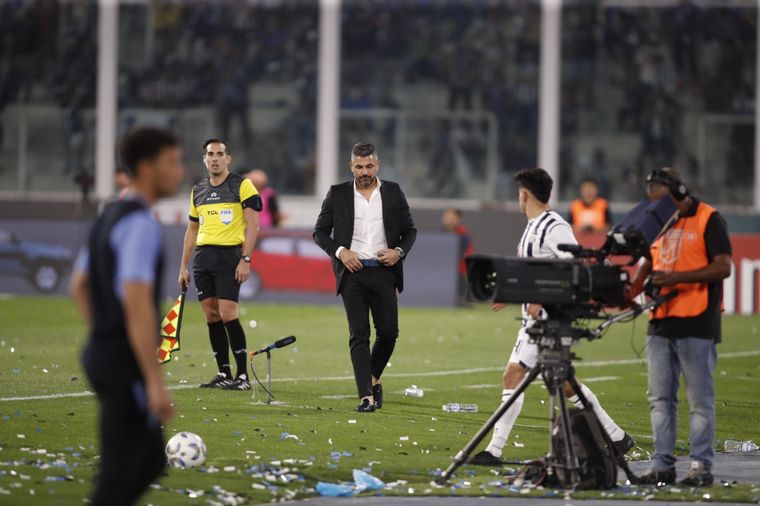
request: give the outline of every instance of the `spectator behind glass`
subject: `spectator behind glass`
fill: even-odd
[[[599,190],[597,182],[591,178],[586,178],[581,181],[579,191],[580,197],[572,202],[570,208],[570,220],[574,233],[593,232],[607,232],[611,226],[611,219],[607,200],[599,196]]]
[[[263,203],[263,208],[259,214],[259,229],[274,228],[278,227],[283,220],[283,217],[279,210],[279,205],[277,193],[274,189],[268,186],[268,177],[265,171],[258,169],[254,169],[245,175],[253,184],[258,191]]]

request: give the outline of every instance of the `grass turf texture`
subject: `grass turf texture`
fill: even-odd
[[[166,427],[166,438],[181,430],[199,433],[209,448],[206,466],[215,466],[220,472],[170,469],[158,487],[141,498],[140,504],[206,504],[207,499],[219,500],[218,486],[245,498],[248,505],[283,497],[298,498],[312,495],[316,481],[350,481],[352,468],[363,468],[386,482],[407,481],[382,494],[419,495],[513,495],[488,468],[460,468],[450,487],[432,488],[432,472],[445,468],[495,408],[500,397],[500,371],[512,347],[518,326],[514,309],[494,314],[482,307],[445,310],[401,308],[400,337],[392,361],[384,376],[385,408],[370,415],[352,411],[357,403],[347,345],[347,325],[342,307],[282,306],[251,304],[241,306],[241,319],[246,329],[250,349],[256,349],[283,335],[297,335],[296,344],[273,353],[274,394],[285,406],[261,406],[262,392],[252,401],[251,393],[188,388],[174,390],[178,416]],[[85,397],[0,402],[0,504],[79,504],[91,488],[90,480],[97,465],[96,399]],[[68,299],[22,297],[0,299],[0,390],[2,398],[79,392],[89,389],[78,362],[85,331]],[[603,365],[585,363],[612,360],[633,361],[643,346],[646,321],[642,316],[633,329],[630,324],[615,325],[601,341],[579,343],[575,350],[584,360],[576,362],[579,378],[586,379],[612,417],[638,440],[642,459],[652,450],[646,390],[646,367],[638,363]],[[758,390],[760,386],[760,368],[757,355],[719,359],[716,372],[718,443],[727,438],[760,441]],[[210,379],[216,371],[199,305],[188,301],[182,328],[182,349],[165,369],[169,386],[188,387]],[[541,457],[548,445],[546,392],[536,383],[527,392],[524,408],[505,450],[505,458],[522,459]],[[760,351],[759,317],[725,317],[723,341],[718,354]],[[675,500],[699,500],[705,491],[646,490],[612,492],[616,498]],[[274,462],[303,476],[304,480],[270,482],[247,473],[249,466]],[[709,490],[713,501],[758,501],[759,487],[746,484],[728,488],[718,485]],[[688,407],[681,391],[678,454],[687,455]],[[449,402],[475,402],[481,413],[444,413],[440,405]],[[426,390],[423,398],[403,397],[403,389],[413,383]],[[573,497],[610,497],[610,492],[578,492]],[[261,380],[265,374],[265,357],[255,358]],[[205,492],[199,499],[189,500],[187,489]],[[559,491],[532,491],[532,495],[563,494]],[[252,318],[259,323],[254,330],[247,325]]]

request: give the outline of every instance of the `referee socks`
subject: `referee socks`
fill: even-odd
[[[210,343],[220,372],[225,374],[228,380],[233,379],[229,362],[228,341],[227,333],[224,322],[218,321],[212,323],[208,323]]]
[[[237,368],[237,377],[247,373],[247,361],[246,338],[244,331],[239,319],[235,319],[224,323],[229,337],[229,343],[233,353]]]

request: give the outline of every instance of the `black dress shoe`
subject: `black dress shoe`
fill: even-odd
[[[363,399],[360,405],[357,406],[356,409],[357,412],[361,412],[370,413],[375,411],[376,410],[376,406],[374,402],[369,401],[368,399]]]
[[[500,458],[495,456],[489,452],[484,450],[467,460],[467,464],[474,465],[492,467],[499,467],[504,465],[504,462]]]
[[[378,384],[372,386],[372,392],[376,407],[378,409],[382,408],[383,400],[383,395],[382,384],[378,383]]]
[[[652,469],[642,476],[638,478],[637,484],[642,485],[654,485],[658,486],[665,485],[671,485],[675,483],[676,479],[676,473],[675,468],[670,468],[670,469],[659,471]]]
[[[619,455],[624,456],[629,450],[635,446],[635,442],[629,434],[625,433],[622,440],[613,442],[614,447]]]

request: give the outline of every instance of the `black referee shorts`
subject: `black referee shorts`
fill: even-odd
[[[242,248],[238,246],[231,247],[217,246],[198,246],[193,265],[193,273],[199,301],[211,297],[238,302],[240,289],[240,285],[235,279],[235,271],[242,257]]]

